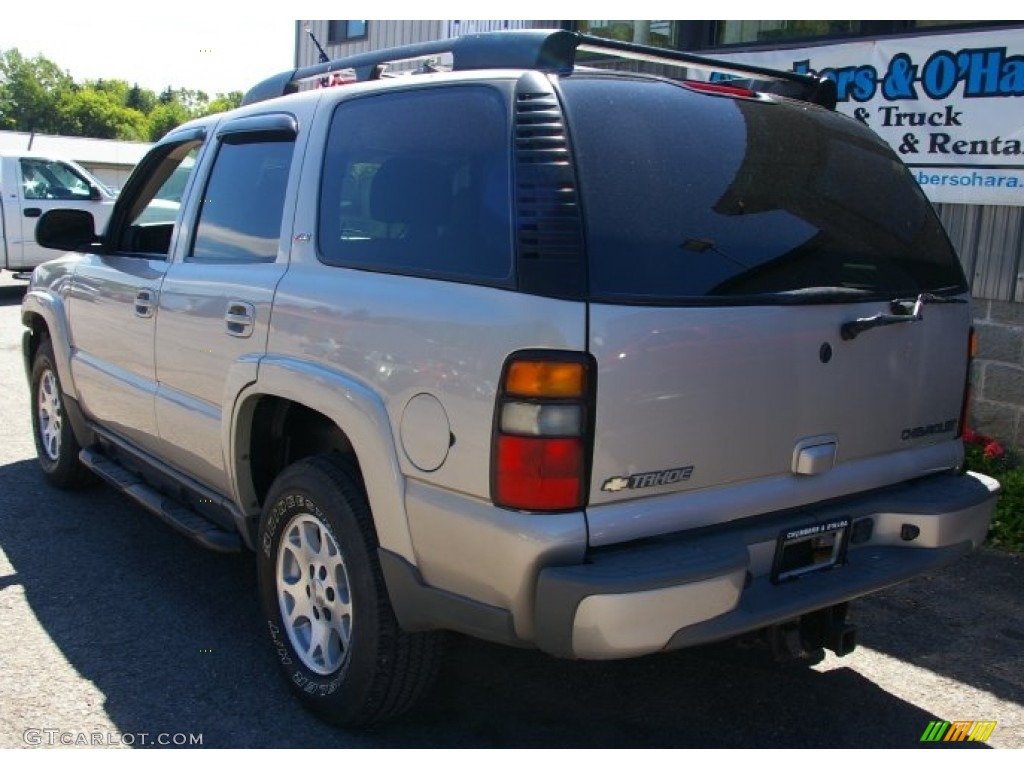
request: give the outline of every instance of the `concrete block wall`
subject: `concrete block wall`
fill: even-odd
[[[1024,452],[1024,304],[974,298],[973,302],[975,327],[978,343],[978,350],[972,374],[971,426],[977,431],[996,438],[1019,451]]]

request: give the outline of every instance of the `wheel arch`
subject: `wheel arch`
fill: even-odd
[[[91,445],[94,440],[93,432],[79,406],[77,389],[72,375],[70,335],[67,323],[66,304],[59,295],[49,292],[30,289],[26,294],[22,307],[22,322],[26,329],[22,339],[22,356],[27,379],[31,381],[34,358],[45,338],[50,340],[55,364],[64,398],[64,403],[75,437],[81,446]]]
[[[35,353],[45,335],[51,339],[58,373],[65,396],[77,399],[77,392],[71,372],[71,354],[70,335],[67,323],[66,304],[60,296],[48,291],[33,290],[29,288],[22,303],[22,322],[26,329],[26,335],[23,341],[23,356],[26,372],[30,371]]]
[[[312,454],[336,452],[349,455],[364,485],[380,546],[416,563],[404,503],[404,476],[401,472],[388,413],[382,400],[371,390],[353,378],[310,362],[269,356],[260,360],[258,378],[237,396],[230,421],[229,456],[235,493],[250,527],[248,533],[254,542],[254,527],[274,477],[287,466]]]

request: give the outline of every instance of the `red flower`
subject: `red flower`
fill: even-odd
[[[994,460],[1002,457],[1005,453],[1004,449],[996,440],[990,440],[984,450],[984,455],[986,459]]]
[[[984,442],[984,438],[972,429],[967,427],[963,430],[962,437],[964,444],[974,444]]]

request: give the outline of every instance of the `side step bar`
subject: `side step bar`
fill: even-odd
[[[107,482],[128,496],[177,531],[208,549],[224,553],[240,552],[243,548],[240,536],[236,533],[222,528],[203,516],[165,495],[146,483],[142,477],[118,464],[93,448],[84,448],[79,454],[80,461]]]

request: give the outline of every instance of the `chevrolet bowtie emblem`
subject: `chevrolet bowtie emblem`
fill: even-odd
[[[623,477],[614,477],[605,481],[602,487],[603,491],[615,492],[627,489],[629,486],[630,482],[629,478]]]

